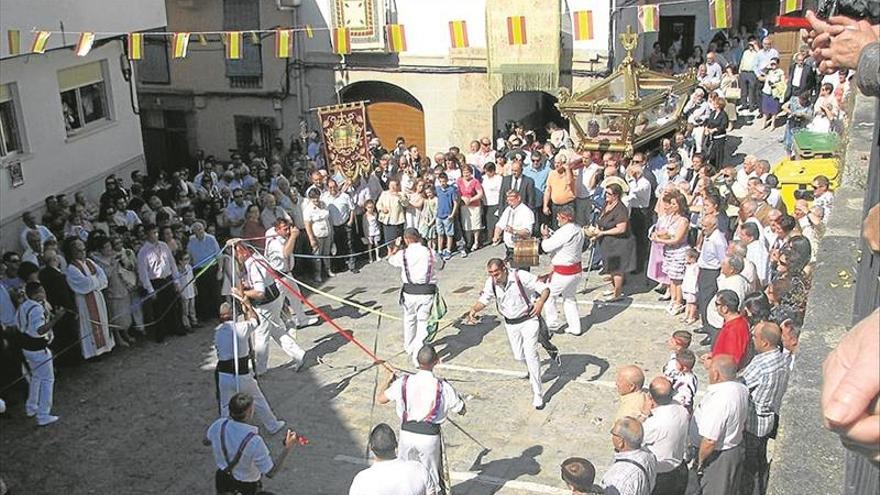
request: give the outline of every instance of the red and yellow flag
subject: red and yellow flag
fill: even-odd
[[[199,34],[197,35],[198,43],[202,46],[208,46],[208,40],[205,34]]]
[[[7,30],[8,54],[11,55],[19,55],[21,50],[20,37],[20,30]]]
[[[455,20],[449,22],[450,42],[451,48],[465,48],[469,47],[469,43],[467,29],[467,25],[465,20]]]
[[[242,45],[243,39],[242,32],[237,31],[226,32],[225,54],[227,59],[236,60],[241,59],[242,53]]]
[[[727,0],[709,0],[709,19],[710,29],[727,29],[731,27],[732,11],[731,1]]]
[[[659,31],[659,23],[660,19],[659,10],[659,5],[653,4],[646,5],[638,5],[638,19],[641,32],[655,32]]]
[[[386,27],[386,31],[388,42],[389,51],[393,53],[406,52],[406,39],[404,25],[400,24],[388,24]]]
[[[291,56],[292,40],[292,30],[288,29],[277,29],[275,32],[275,54],[277,58],[288,58]]]
[[[95,32],[82,32],[79,38],[75,48],[75,52],[77,56],[83,57],[87,55],[91,50],[95,40]]]
[[[780,8],[779,15],[785,15],[792,12],[802,10],[803,8],[803,0],[780,0]]]
[[[181,32],[179,33],[173,33],[172,38],[172,50],[173,58],[185,58],[187,54],[188,45],[190,36],[190,33],[186,32]]]
[[[306,24],[305,26],[305,30],[306,36],[310,39],[312,39],[314,35],[312,27],[310,24]]]
[[[261,36],[259,32],[257,31],[251,31],[250,34],[251,36],[251,40],[252,44],[257,45],[261,44]]]
[[[141,60],[143,57],[143,52],[144,38],[142,33],[129,33],[127,37],[128,58],[131,60]]]
[[[508,41],[510,45],[525,45],[527,42],[526,27],[526,21],[525,16],[512,16],[507,18]]]
[[[575,11],[573,14],[574,39],[578,41],[590,40],[594,39],[593,19],[593,15],[592,11]]]
[[[334,53],[342,55],[343,54],[351,54],[351,40],[350,29],[343,27],[332,29],[333,39],[333,49]]]
[[[46,48],[47,42],[52,32],[46,31],[37,31],[34,38],[31,48],[31,53],[44,53]]]

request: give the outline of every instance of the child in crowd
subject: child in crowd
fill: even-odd
[[[458,210],[458,194],[454,186],[449,185],[449,179],[446,173],[443,172],[438,175],[439,184],[435,191],[438,202],[436,220],[436,227],[438,239],[438,248],[443,259],[448,260],[451,258],[454,247],[454,220]]]
[[[188,331],[199,325],[195,311],[195,302],[196,290],[194,282],[194,277],[189,254],[185,251],[178,251],[175,256],[178,266],[178,271],[180,275],[179,284],[180,288],[182,324],[184,328]]]
[[[435,226],[437,218],[437,208],[438,202],[434,186],[429,185],[424,188],[423,193],[425,197],[419,220],[418,230],[422,237],[427,240],[429,249],[436,250],[437,248],[436,242],[437,234]]]
[[[379,260],[379,253],[378,248],[381,237],[381,227],[378,220],[378,213],[374,200],[368,199],[364,204],[365,211],[363,217],[363,231],[365,234],[363,241],[369,248],[369,256],[370,262]]]
[[[696,361],[696,357],[692,351],[688,349],[684,349],[676,353],[675,362],[676,370],[670,375],[666,375],[672,383],[674,392],[673,399],[687,409],[689,413],[693,413],[694,398],[698,387],[698,380],[696,376],[693,372],[693,367]]]
[[[692,335],[689,331],[680,330],[673,332],[671,337],[667,340],[667,346],[671,353],[669,360],[663,369],[663,374],[672,379],[678,368],[676,355],[681,351],[689,348],[692,340]]]
[[[684,323],[688,325],[696,323],[699,319],[697,308],[697,283],[699,272],[699,267],[697,263],[699,256],[699,252],[693,248],[689,248],[686,253],[686,266],[682,283],[682,291],[684,299],[686,303],[686,310],[683,319]]]

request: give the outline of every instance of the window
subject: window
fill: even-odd
[[[137,71],[140,82],[148,84],[170,84],[170,79],[168,53],[168,39],[164,36],[144,36],[144,55],[142,60],[137,63]]]
[[[91,63],[58,71],[58,79],[62,105],[63,117],[67,134],[71,135],[93,123],[110,119],[107,104],[107,95],[103,68],[101,62]]]
[[[247,31],[260,29],[260,15],[259,8],[260,2],[252,0],[223,0],[224,30],[231,31],[244,31],[242,46],[242,57],[238,60],[226,60],[226,74],[230,81],[231,87],[240,88],[257,88],[261,86],[262,71],[261,52],[261,45],[254,43]]]
[[[0,158],[14,154],[23,152],[23,148],[13,96],[13,89],[11,84],[0,85]]]

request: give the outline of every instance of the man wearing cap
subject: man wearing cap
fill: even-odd
[[[420,347],[417,353],[418,372],[413,375],[404,375],[399,379],[389,370],[384,381],[377,390],[376,401],[382,405],[392,401],[396,403],[397,412],[402,421],[398,459],[418,461],[426,468],[433,484],[443,489],[448,487],[444,487],[440,473],[442,441],[440,435],[440,427],[451,413],[462,415],[466,412],[465,404],[451,385],[446,381],[435,376],[433,370],[439,359],[436,350],[429,343]]]
[[[385,423],[380,423],[374,427],[370,434],[369,441],[369,446],[374,458],[373,464],[356,475],[349,490],[349,495],[434,495],[439,492],[425,467],[416,461],[399,459],[397,455],[397,448],[398,444],[393,429]]]
[[[443,268],[444,260],[422,244],[421,237],[415,228],[404,229],[403,240],[404,246],[396,244],[389,247],[390,253],[388,260],[391,265],[400,269],[402,282],[400,301],[404,311],[403,322],[404,332],[403,347],[415,363],[419,351],[428,337],[428,321],[434,300],[438,293],[436,272]]]
[[[544,308],[544,314],[546,318],[548,327],[555,330],[561,327],[555,305],[556,298],[562,297],[563,310],[567,324],[566,331],[574,335],[581,335],[581,324],[577,306],[576,293],[582,277],[581,255],[584,241],[584,236],[582,228],[573,222],[574,218],[574,212],[571,206],[561,206],[556,213],[556,217],[559,227],[552,235],[549,229],[545,224],[541,228],[542,241],[541,246],[545,253],[550,254],[553,271],[548,275],[549,279],[550,298]]]

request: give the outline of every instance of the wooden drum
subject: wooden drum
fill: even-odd
[[[539,262],[538,239],[532,238],[528,238],[526,239],[518,239],[514,241],[513,257],[511,263],[514,268],[518,268],[538,266]]]

